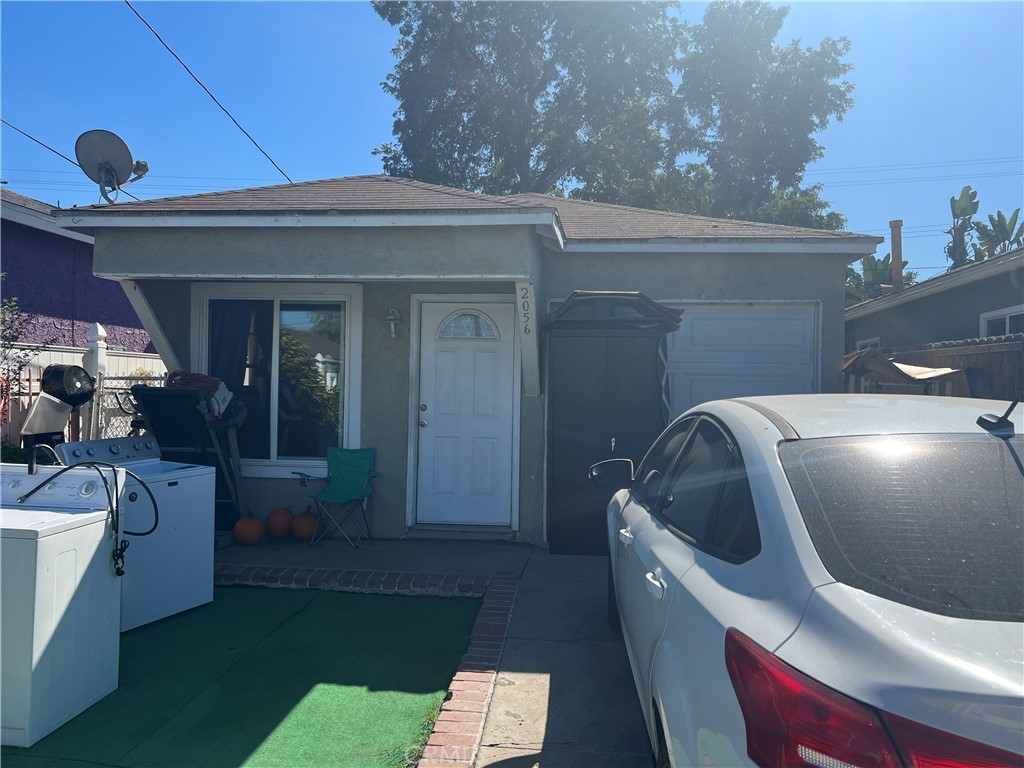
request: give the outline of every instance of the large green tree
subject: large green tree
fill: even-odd
[[[711,181],[708,209],[700,211],[710,215],[765,220],[784,218],[784,223],[823,225],[841,223],[823,217],[828,204],[820,199],[820,186],[801,187],[806,166],[825,153],[815,134],[825,129],[832,119],[841,120],[852,105],[852,85],[844,78],[851,66],[843,60],[851,46],[846,38],[824,38],[818,47],[802,47],[797,40],[781,46],[775,43],[789,10],[760,3],[710,3],[700,24],[683,26],[683,49],[680,59],[681,84],[678,93],[694,142],[692,150],[703,160],[690,166],[707,166]],[[685,200],[680,201],[692,208],[701,201]],[[806,218],[807,222],[789,221],[793,216]]]
[[[571,180],[589,181],[594,175],[617,169],[620,179],[653,173],[663,157],[665,105],[673,97],[669,73],[674,61],[675,39],[668,5],[641,3],[479,2],[419,3],[375,2],[377,14],[400,29],[396,67],[383,86],[400,102],[394,125],[395,142],[379,147],[386,173],[488,193],[548,192]]]
[[[583,199],[835,229],[846,223],[820,196],[820,187],[801,187],[805,167],[824,152],[813,135],[849,109],[851,85],[844,80],[848,41],[825,39],[817,48],[774,44],[788,11],[757,3],[712,3],[700,24],[680,24],[674,3],[513,2],[489,3],[464,0],[450,3],[373,3],[378,15],[400,29],[396,67],[383,86],[398,100],[393,141],[377,149],[386,173],[493,194],[524,192],[566,193]]]

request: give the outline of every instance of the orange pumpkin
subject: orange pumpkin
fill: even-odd
[[[318,532],[319,526],[319,521],[317,516],[310,512],[305,512],[293,516],[291,523],[291,533],[294,538],[302,540],[309,541],[313,538],[315,531]]]
[[[266,531],[272,538],[283,538],[289,535],[292,523],[292,515],[287,509],[279,508],[272,511],[267,518],[265,524]]]
[[[263,536],[264,528],[263,524],[258,518],[246,516],[239,519],[234,526],[234,538],[238,543],[249,545],[258,543]]]

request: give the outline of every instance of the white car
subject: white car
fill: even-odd
[[[592,466],[591,477],[602,487],[619,488],[608,506],[610,620],[620,623],[654,754],[659,766],[892,766],[1024,766],[1024,417],[1024,406],[986,400],[884,395],[794,395],[713,401],[690,410],[665,429],[636,470],[628,459],[617,459]]]

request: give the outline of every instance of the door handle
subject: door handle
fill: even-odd
[[[661,600],[664,595],[665,589],[664,585],[654,572],[649,572],[645,574],[645,585],[647,589],[656,599]]]
[[[628,545],[633,542],[634,537],[628,527],[618,530],[618,536],[619,540],[624,544]]]
[[[420,427],[425,427],[428,425],[428,421],[425,419],[420,419],[418,423]]]
[[[612,453],[616,452],[615,451],[616,442],[616,438],[612,436],[610,443],[610,448]]]

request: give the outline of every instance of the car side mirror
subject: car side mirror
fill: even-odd
[[[634,466],[631,459],[618,458],[606,460],[592,465],[588,471],[588,476],[598,487],[614,489],[631,488],[633,481]]]

